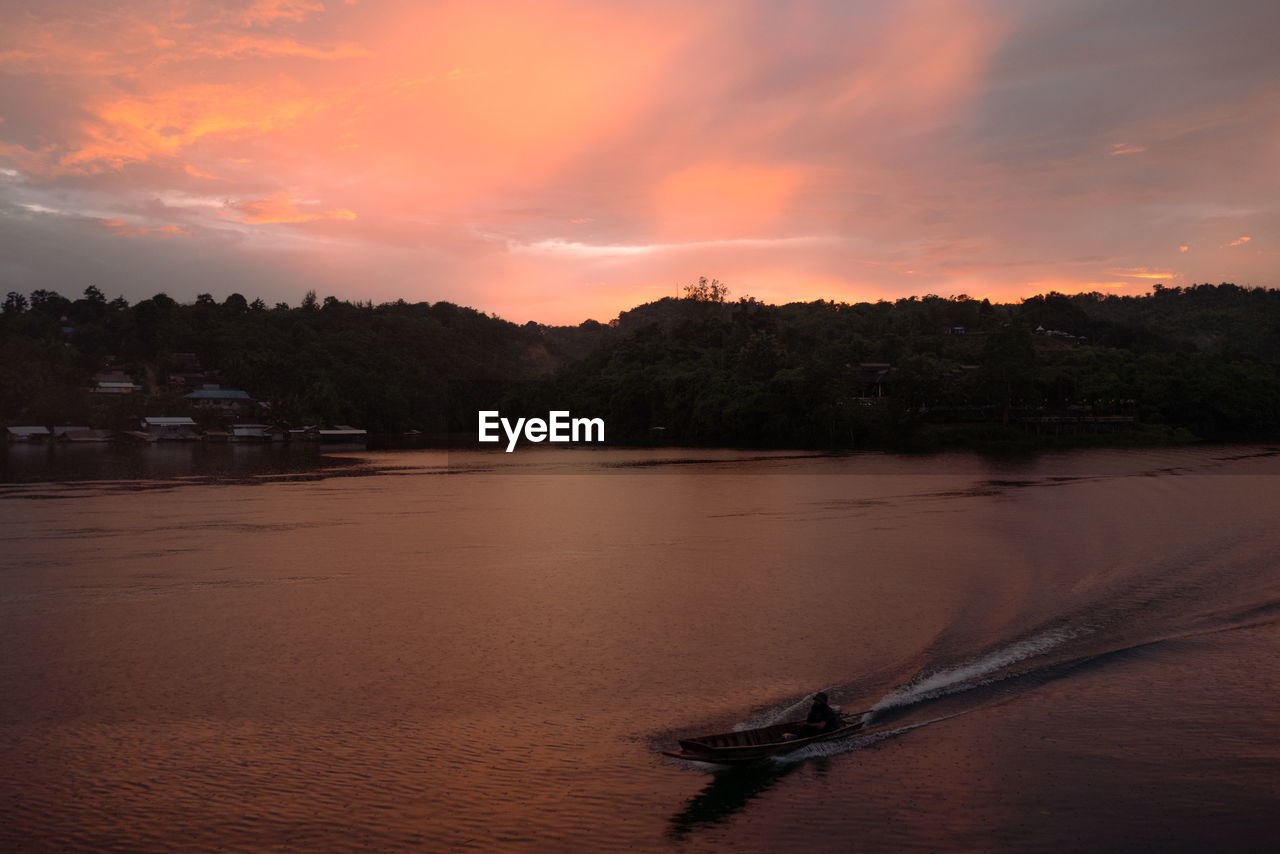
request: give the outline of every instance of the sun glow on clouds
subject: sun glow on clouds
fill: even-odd
[[[79,172],[118,171],[130,163],[151,163],[177,157],[208,136],[225,140],[266,133],[294,124],[306,114],[323,108],[315,100],[302,96],[290,97],[277,90],[271,93],[248,91],[230,85],[199,85],[175,89],[145,98],[129,97],[92,107],[95,117],[83,125],[81,145],[46,165],[44,174],[51,175]],[[211,174],[187,161],[183,168],[197,177]]]
[[[281,19],[299,21],[324,10],[324,4],[315,0],[257,0],[248,7],[233,13],[240,23],[246,26],[259,26],[269,24]]]
[[[1267,255],[1233,250],[1279,216],[1280,180],[1238,152],[1266,149],[1280,127],[1255,79],[1280,78],[1280,62],[1245,14],[1221,43],[1198,41],[1197,56],[1232,56],[1217,80],[1169,65],[1154,79],[1145,63],[1179,51],[1151,30],[1099,73],[1088,59],[1109,43],[1093,18],[1064,0],[1024,5],[975,0],[688,3],[381,2],[146,0],[122,5],[49,0],[5,20],[0,42],[0,228],[18,218],[50,235],[45,241],[8,241],[5,259],[33,276],[11,287],[74,287],[40,278],[39,246],[73,244],[85,223],[128,240],[137,257],[154,249],[154,271],[189,247],[207,265],[264,271],[257,283],[232,275],[246,293],[291,301],[312,287],[350,299],[448,299],[521,320],[576,322],[591,314],[606,317],[707,274],[764,300],[892,298],[913,293],[981,293],[1014,300],[1044,286],[1064,291],[1131,286],[1158,279],[1274,281]],[[97,264],[93,281],[138,299],[173,285],[170,276],[143,280],[126,266],[107,271]],[[1119,0],[1112,18],[1146,34],[1142,5]]]
[[[1144,146],[1134,145],[1126,143],[1116,143],[1111,146],[1110,154],[1114,156],[1119,155],[1124,155],[1142,153],[1147,150]]]
[[[355,213],[346,209],[318,211],[316,202],[302,202],[286,193],[281,192],[264,199],[226,204],[232,212],[227,215],[247,224],[292,223],[308,222],[322,219],[353,220],[357,218]]]
[[[190,234],[172,223],[159,226],[143,226],[120,219],[111,220],[97,220],[98,224],[108,229],[114,234],[118,236],[135,238],[151,236],[160,237],[171,237]]]
[[[642,245],[596,245],[552,239],[531,244],[511,246],[515,253],[558,255],[583,258],[606,258],[650,255],[664,253],[694,252],[707,249],[753,249],[787,247],[817,247],[834,242],[832,238],[813,237],[775,238],[734,238],[730,239]]]
[[[1133,268],[1120,268],[1105,270],[1107,274],[1129,278],[1151,280],[1167,280],[1176,277],[1180,274],[1167,270],[1157,270],[1144,267],[1137,267]]]
[[[784,216],[793,197],[805,180],[804,170],[779,166],[752,166],[728,164],[708,164],[689,167],[666,176],[655,190],[655,215],[661,232],[670,235],[747,235],[756,234],[773,225]]]

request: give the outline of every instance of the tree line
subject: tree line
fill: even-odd
[[[269,405],[258,416],[284,425],[350,423],[376,432],[473,433],[478,408],[537,416],[555,408],[606,419],[611,442],[830,447],[892,446],[1021,436],[1036,421],[1073,424],[1132,419],[1146,435],[1226,441],[1269,441],[1280,437],[1280,291],[1226,284],[1157,289],[1142,296],[1044,294],[1014,303],[932,295],[871,303],[816,302],[770,305],[745,296],[735,301],[719,280],[699,279],[678,299],[668,298],[632,308],[605,325],[591,320],[575,326],[518,325],[453,303],[353,302],[308,293],[297,307],[232,294],[219,302],[207,293],[184,305],[161,293],[132,305],[90,287],[74,300],[46,290],[7,294],[0,319],[0,416],[5,424],[83,423],[106,427],[132,426],[140,416],[194,413],[169,377],[182,370],[180,354],[195,354],[208,375]],[[145,388],[137,395],[87,395],[94,374],[117,367]]]

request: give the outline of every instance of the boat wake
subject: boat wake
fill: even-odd
[[[983,687],[1015,677],[1027,675],[1027,670],[1014,667],[1023,662],[1045,656],[1065,644],[1086,634],[1087,630],[1054,629],[1042,632],[1004,647],[988,652],[955,666],[922,672],[905,683],[891,690],[861,714],[863,725],[869,727],[890,717],[897,717],[893,712],[910,710],[930,702]],[[735,725],[733,731],[751,730],[803,717],[812,701],[812,695],[806,695],[793,702],[765,709]],[[785,757],[789,761],[815,755],[830,755],[841,750],[832,750],[832,745],[855,743],[864,746],[884,738],[954,717],[949,715],[896,729],[856,735],[838,742],[823,743],[820,749],[798,751]],[[836,699],[849,687],[836,685],[825,690]]]
[[[1247,629],[1280,621],[1280,601],[1231,615],[1217,614],[1212,618],[1174,632],[1126,640],[1096,636],[1091,628],[1045,630],[995,650],[988,651],[958,665],[922,672],[889,692],[862,713],[863,730],[842,739],[819,743],[771,760],[776,763],[788,763],[852,752],[921,728],[963,716],[998,703],[1008,702],[1029,691],[1066,677],[1087,667],[1100,665],[1117,658],[1228,631]],[[797,702],[765,711],[740,724],[736,729],[749,729],[799,717],[810,701],[808,695]],[[838,699],[844,686],[832,686],[827,692]]]
[[[1000,674],[1016,664],[1045,654],[1067,642],[1080,636],[1083,632],[1063,629],[1047,631],[1001,649],[980,656],[959,666],[919,675],[906,684],[892,691],[872,706],[863,718],[867,723],[878,714],[890,709],[912,705],[968,690],[1005,678],[1010,674]]]

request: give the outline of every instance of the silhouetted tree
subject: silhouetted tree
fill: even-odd
[[[697,282],[686,286],[684,290],[685,299],[702,302],[719,303],[724,303],[729,295],[729,288],[717,279],[709,279],[704,276],[699,278]]]

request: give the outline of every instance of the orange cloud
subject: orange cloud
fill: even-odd
[[[235,21],[243,26],[263,26],[272,24],[280,20],[301,21],[313,14],[324,11],[324,5],[318,0],[257,0],[247,8],[235,15]]]
[[[348,209],[318,210],[315,203],[303,203],[286,193],[281,192],[264,199],[228,204],[228,208],[235,212],[231,217],[238,221],[249,224],[300,223],[325,219],[346,220],[353,220],[357,218],[356,214]]]
[[[1129,143],[1116,143],[1111,146],[1110,155],[1114,156],[1141,153],[1147,150],[1144,146],[1128,144]]]
[[[311,11],[324,8],[318,4],[266,1],[239,11],[226,12],[218,5],[151,3],[141,0],[93,15],[37,16],[9,19],[0,35],[0,70],[9,69],[25,74],[40,73],[99,75],[104,83],[114,78],[164,85],[170,80],[156,76],[159,71],[171,76],[173,66],[185,67],[198,57],[232,58],[277,56],[329,60],[368,55],[366,49],[352,42],[310,43],[281,32],[278,23],[297,24]],[[261,32],[268,27],[274,31],[271,36]]]
[[[1234,247],[1243,245],[1251,241],[1251,237],[1247,236],[1242,236],[1231,242],[1226,247]]]
[[[776,221],[786,213],[792,197],[805,183],[805,172],[797,167],[713,163],[688,168],[667,176],[658,187],[655,196],[655,213],[665,233],[685,235],[720,235],[749,236]]]
[[[860,46],[858,62],[853,64],[854,71],[847,79],[843,96],[837,104],[842,109],[878,106],[896,111],[933,112],[964,103],[974,90],[1003,28],[982,3],[961,1],[941,4],[902,2],[889,7],[893,10],[884,25],[883,37]]]
[[[1133,267],[1129,268],[1117,268],[1106,270],[1106,274],[1132,278],[1150,280],[1165,280],[1177,277],[1178,274],[1168,270],[1155,270],[1145,267]]]
[[[370,56],[370,51],[359,44],[348,42],[327,46],[311,45],[286,37],[272,37],[233,33],[214,34],[209,40],[188,47],[183,56],[209,56],[221,59],[230,59],[246,57],[296,57],[317,60],[334,60],[349,59]]]
[[[190,232],[172,224],[151,227],[134,224],[122,219],[99,219],[95,221],[118,236],[135,238],[151,236],[164,237],[172,237],[182,235],[190,235]]]
[[[1044,50],[1050,44],[1086,46],[1095,35],[1089,15],[977,0],[780,4],[770,2],[586,4],[572,0],[346,4],[328,0],[142,0],[113,4],[42,0],[0,25],[0,183],[26,228],[80,233],[88,215],[113,234],[215,240],[219,231],[260,230],[263,240],[221,242],[225,264],[264,271],[264,289],[325,281],[356,298],[445,298],[537,319],[576,321],[589,293],[603,317],[648,294],[659,297],[706,273],[760,298],[886,296],[913,292],[984,293],[1015,299],[1033,288],[1067,291],[1148,286],[1155,280],[1274,280],[1274,261],[1255,252],[1206,255],[1214,228],[1259,229],[1275,199],[1259,161],[1222,154],[1269,150],[1276,123],[1223,62],[1221,86],[1204,86],[1170,68],[1148,100],[1131,98],[1123,73],[1148,61],[1141,50],[1117,55],[1116,86],[1093,86],[1091,50]],[[1180,270],[1135,266],[1165,257],[1170,232],[1198,240],[1196,256],[1180,244]],[[1222,126],[1223,111],[1257,118],[1210,136],[1185,133],[1189,127]],[[146,246],[116,241],[113,249],[146,262]],[[155,253],[152,269],[162,269],[186,239]],[[35,259],[21,266],[52,277],[56,264]],[[430,294],[402,290],[424,279],[437,283]],[[1198,100],[1208,90],[1240,100]]]
[[[130,163],[170,158],[203,138],[214,135],[259,134],[290,125],[301,117],[324,109],[322,104],[293,92],[208,84],[181,88],[147,97],[127,97],[88,108],[97,115],[82,126],[82,135],[77,145],[57,158],[44,157],[39,171],[45,178],[70,173],[89,173],[120,169]],[[184,168],[199,168],[185,163]]]

